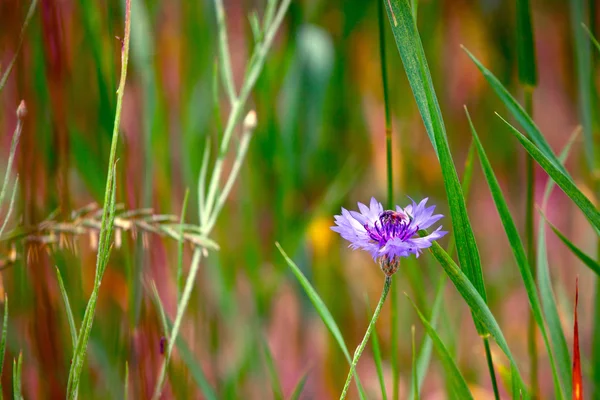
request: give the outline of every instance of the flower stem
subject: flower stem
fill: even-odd
[[[490,349],[489,340],[488,338],[484,338],[484,344],[488,366],[491,378],[494,394],[496,400],[500,399],[498,386],[497,383],[492,357]]]
[[[371,333],[374,327],[391,286],[391,277],[386,277],[381,297],[365,334],[362,341],[358,347],[355,352],[345,384],[342,392],[340,396],[340,400],[342,400],[346,397],[352,378],[355,369],[359,359],[369,339]]]

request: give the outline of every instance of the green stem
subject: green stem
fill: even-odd
[[[532,274],[535,280],[536,274],[536,248],[534,230],[535,192],[535,177],[534,160],[530,155],[526,155],[526,207],[525,230],[527,254]],[[538,367],[537,342],[537,329],[535,320],[531,312],[529,316],[528,333],[528,349],[530,360],[530,375],[532,395],[533,398],[538,398],[539,392]],[[533,87],[526,86],[524,92],[524,101],[527,114],[533,118]]]
[[[392,142],[392,125],[390,107],[387,72],[385,36],[384,26],[385,26],[383,7],[383,0],[377,0],[378,8],[379,46],[380,54],[380,60],[382,84],[384,102],[385,122],[386,155],[387,171],[387,209],[393,209],[394,205]],[[397,306],[397,297],[393,293],[391,308],[391,360],[393,380],[393,399],[398,400],[399,376],[399,372],[397,356],[398,352],[398,328],[397,317],[398,313]]]
[[[355,352],[342,393],[341,392],[340,400],[342,400],[346,397],[356,366],[361,355],[364,349],[374,327],[386,298],[389,292],[392,282],[391,277],[387,276],[386,277],[381,297],[361,343]]]
[[[497,383],[492,357],[490,349],[489,340],[488,338],[484,338],[484,344],[488,366],[491,378],[494,394],[496,400],[500,399],[498,386]]]

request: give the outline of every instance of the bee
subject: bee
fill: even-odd
[[[386,223],[392,223],[396,224],[402,222],[406,222],[410,220],[409,216],[403,212],[395,211],[391,210],[387,210],[382,213],[380,217],[380,221],[385,224]]]

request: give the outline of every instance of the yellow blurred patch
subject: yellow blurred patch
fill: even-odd
[[[329,228],[334,225],[330,217],[317,217],[312,220],[308,228],[308,236],[311,246],[314,250],[316,257],[321,257],[327,253],[332,243],[334,232]]]

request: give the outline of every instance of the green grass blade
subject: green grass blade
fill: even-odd
[[[295,387],[290,398],[290,400],[297,400],[299,399],[305,385],[306,381],[308,377],[308,371],[302,375],[302,376]]]
[[[528,398],[527,390],[519,371],[515,360],[510,350],[502,332],[496,320],[483,299],[470,281],[458,266],[437,242],[433,242],[430,251],[444,270],[446,274],[450,279],[471,310],[475,318],[479,320],[494,339],[500,348],[508,358],[514,371],[514,383],[519,391],[523,393],[524,398]],[[429,233],[425,231],[419,231],[419,236],[425,236]],[[512,394],[518,397],[518,392]]]
[[[276,246],[286,261],[298,281],[305,291],[317,312],[335,339],[349,364],[353,361],[351,357],[339,328],[332,316],[327,307],[299,268],[289,256],[285,252],[279,243],[275,242]],[[359,379],[358,374],[355,370],[353,375],[360,394],[362,399],[366,398]]]
[[[481,296],[486,302],[486,295],[479,253],[468,216],[464,197],[450,151],[440,109],[432,82],[423,47],[412,15],[411,8],[407,0],[397,0],[392,3],[388,1],[386,7],[398,49],[411,87],[425,126],[431,141],[438,155],[450,208],[453,227],[461,267]],[[488,333],[475,318],[475,324],[480,335],[484,336]]]
[[[280,379],[277,370],[274,359],[268,344],[261,336],[262,340],[262,347],[263,353],[265,360],[273,394],[273,398],[276,400],[284,400],[283,392]]]
[[[21,379],[22,363],[22,350],[19,354],[18,360],[13,360],[13,400],[23,400]]]
[[[570,0],[570,17],[576,73],[578,104],[579,117],[583,128],[584,146],[587,161],[590,168],[594,168],[597,164],[596,158],[597,145],[594,141],[593,129],[593,97],[594,83],[592,69],[592,61],[591,42],[585,37],[585,33],[581,28],[581,23],[588,23],[587,0]]]
[[[563,172],[568,177],[568,173],[560,163],[546,140],[531,118],[523,108],[493,74],[481,64],[477,58],[464,47],[463,49],[476,65],[495,92],[513,116],[523,128],[531,140],[554,166]]]
[[[453,394],[460,399],[474,399],[463,376],[457,366],[450,353],[437,333],[436,329],[431,325],[420,311],[414,302],[407,295],[407,297],[421,321],[428,335],[432,340],[432,342],[445,370],[447,375],[450,379],[453,390]],[[418,398],[418,392],[415,392],[415,399]]]
[[[555,395],[560,399],[564,398],[565,393],[570,393],[566,382],[559,380],[559,376],[568,376],[568,372],[570,368],[570,362],[564,363],[565,360],[559,360],[558,367],[555,361],[548,337],[542,313],[541,304],[537,291],[536,286],[523,244],[514,221],[511,214],[491,165],[474,127],[467,109],[465,108],[466,116],[467,116],[473,137],[477,147],[480,161],[483,171],[495,204],[499,214],[525,287],[534,319],[541,332],[547,350],[554,381],[555,391]]]
[[[60,290],[62,298],[64,303],[68,321],[70,333],[71,335],[73,348],[75,349],[77,341],[77,330],[75,324],[73,315],[69,300],[59,268],[55,267]]]
[[[509,127],[511,132],[521,143],[526,150],[535,160],[558,185],[573,201],[581,210],[595,228],[600,230],[600,213],[594,205],[577,187],[568,175],[563,172],[563,168],[557,168],[555,164],[544,155],[535,145],[508,122],[498,115]]]
[[[581,23],[581,25],[584,30],[590,39],[590,40],[597,50],[600,52],[600,44],[589,29],[587,25],[583,23]]]
[[[4,310],[2,330],[2,337],[0,343],[0,379],[2,376],[3,369],[6,347],[7,336],[8,318],[8,298],[5,294],[4,305]]]
[[[532,25],[531,9],[529,0],[516,0],[517,37],[517,47],[518,65],[519,79],[522,84],[532,86],[537,86],[537,69],[535,52],[534,37]]]
[[[554,225],[547,219],[543,213],[542,214],[543,218],[553,231],[558,237],[581,262],[589,268],[595,273],[600,276],[600,265],[591,257],[586,254],[571,241]]]

